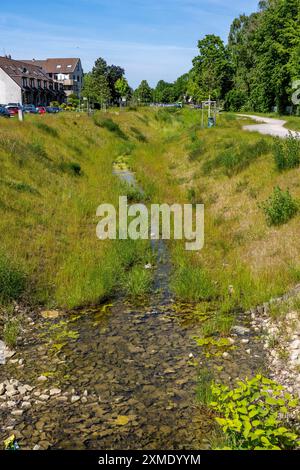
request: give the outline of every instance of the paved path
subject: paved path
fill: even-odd
[[[243,126],[244,131],[245,130],[254,132],[258,132],[264,135],[270,135],[276,137],[284,138],[288,137],[289,133],[295,136],[299,136],[300,137],[299,133],[295,131],[291,131],[284,127],[287,121],[283,120],[264,117],[260,116],[252,115],[238,114],[238,116],[245,117],[252,119],[260,124],[249,125]]]

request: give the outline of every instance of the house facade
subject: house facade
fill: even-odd
[[[42,68],[48,75],[52,79],[59,82],[63,87],[66,96],[73,94],[80,98],[83,85],[83,78],[84,74],[80,58],[50,58],[43,60],[36,60],[34,59],[28,62]]]
[[[8,56],[0,57],[0,104],[6,104],[10,103],[31,104],[38,106],[48,106],[51,101],[57,101],[61,103],[65,100],[65,96],[63,86],[60,82],[50,78],[46,72],[38,66],[33,64],[22,61],[12,59]]]

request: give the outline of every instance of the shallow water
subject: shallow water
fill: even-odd
[[[29,393],[12,396],[13,406],[7,406],[3,399],[0,411],[2,415],[0,434],[2,441],[14,432],[22,449],[32,448],[37,444],[43,449],[203,449],[208,448],[212,427],[212,420],[207,411],[197,404],[196,397],[197,377],[202,368],[207,367],[223,381],[230,383],[237,377],[249,376],[264,365],[260,343],[249,330],[249,336],[256,353],[250,357],[245,346],[236,338],[237,348],[231,349],[228,361],[219,355],[207,355],[196,343],[193,337],[200,334],[201,322],[195,320],[192,306],[179,306],[174,303],[169,288],[169,279],[171,267],[165,243],[152,241],[157,258],[152,295],[144,303],[136,305],[118,299],[116,303],[74,312],[53,320],[45,320],[36,314],[34,323],[24,335],[26,339],[18,350],[18,354],[7,365],[0,367],[0,382],[8,378],[16,379],[22,384],[29,384],[35,388]],[[23,401],[30,403],[30,407],[20,416],[12,415],[13,410],[21,410]],[[49,397],[49,391],[54,388],[61,389],[59,394]],[[42,383],[37,379],[44,374],[48,379]],[[248,320],[241,317],[238,322],[244,323]],[[20,357],[25,361],[20,365],[17,361]],[[132,174],[131,185],[135,181]]]

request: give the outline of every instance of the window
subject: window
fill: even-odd
[[[56,68],[61,69],[61,65],[59,63],[56,67]]]
[[[67,68],[72,68],[72,65],[67,65]]]
[[[41,88],[41,82],[40,78],[37,82],[38,86],[38,88]]]
[[[47,81],[44,81],[44,89],[47,89]]]
[[[35,80],[31,78],[30,81],[30,87],[32,87],[33,88],[35,84],[34,81]]]
[[[22,85],[23,87],[27,87],[28,83],[27,81],[27,77],[22,77]]]

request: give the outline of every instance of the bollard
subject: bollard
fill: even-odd
[[[22,109],[18,109],[18,115],[19,121],[23,122],[24,118]]]

